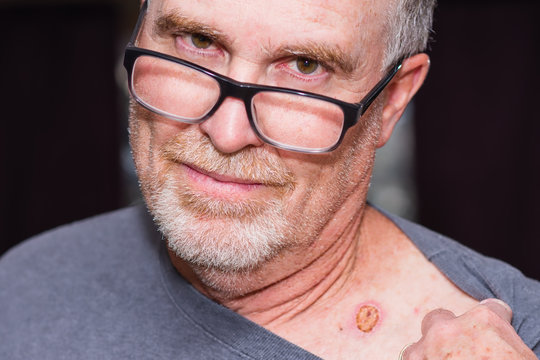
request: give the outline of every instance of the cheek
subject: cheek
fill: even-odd
[[[365,178],[369,176],[373,162],[379,130],[378,121],[372,121],[379,107],[375,105],[372,113],[366,114],[365,123],[361,123],[349,130],[340,146],[335,151],[325,154],[309,155],[281,152],[280,155],[290,170],[294,172],[299,188],[305,188],[315,190],[321,190],[322,196],[328,197],[324,190],[325,188],[336,191],[340,191],[348,187],[354,187],[365,182]]]
[[[298,197],[292,201],[307,218],[318,221],[322,227],[338,213],[342,214],[360,211],[367,194],[374,158],[378,129],[377,121],[373,122],[377,113],[377,107],[375,105],[373,115],[366,117],[366,120],[371,120],[352,129],[347,134],[344,141],[338,149],[330,154],[313,156],[296,159],[297,170],[295,174],[298,180],[298,188],[299,194],[294,194]]]
[[[130,132],[130,143],[137,172],[142,182],[155,175],[163,165],[160,160],[160,151],[166,142],[173,138],[180,131],[188,125],[162,119],[158,117],[137,105],[131,105],[129,128]]]
[[[346,146],[340,151],[325,155],[309,155],[304,159],[298,158],[291,162],[291,156],[287,156],[285,160],[287,167],[295,173],[296,187],[287,205],[290,212],[303,214],[306,220],[318,222],[323,226],[331,219],[345,201],[352,197],[358,197],[355,193],[362,195],[367,191],[369,175],[369,166],[365,166],[371,164],[370,153],[352,153]]]
[[[131,109],[129,124],[129,139],[133,158],[138,175],[141,176],[143,170],[149,162],[149,155],[150,131],[145,121],[136,116],[135,110]]]

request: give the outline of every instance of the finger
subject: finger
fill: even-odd
[[[488,307],[491,311],[495,313],[505,320],[510,323],[512,319],[513,313],[509,305],[501,300],[493,298],[489,298],[484,300],[480,302],[480,305]]]
[[[398,360],[408,360],[411,353],[412,353],[413,349],[412,347],[416,345],[416,343],[411,343],[407,345],[401,350],[401,351],[399,355]]]
[[[423,319],[421,327],[422,335],[425,336],[431,327],[438,322],[443,321],[451,320],[456,318],[455,314],[449,310],[443,309],[437,309],[428,313]]]

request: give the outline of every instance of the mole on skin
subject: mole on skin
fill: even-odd
[[[371,305],[363,305],[359,310],[356,316],[356,324],[359,330],[366,333],[371,331],[377,323],[379,319],[379,310],[375,306]]]

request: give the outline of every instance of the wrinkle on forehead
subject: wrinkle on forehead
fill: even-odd
[[[350,19],[356,19],[356,21],[349,21],[351,27],[345,30],[356,35],[356,40],[364,45],[363,50],[364,54],[370,52],[376,45],[380,45],[386,39],[385,35],[387,31],[388,15],[392,13],[391,8],[396,7],[396,0],[344,0],[339,3],[346,4],[351,4],[351,9],[345,15]],[[344,14],[336,10],[336,0],[303,0],[303,7],[308,8],[315,6],[322,10],[318,12],[313,12],[305,18],[312,22],[327,26],[330,18],[329,14],[343,18]]]
[[[353,69],[360,70],[377,62],[384,52],[380,43],[384,40],[385,8],[393,1],[377,0],[345,0],[337,2],[333,0],[272,0],[271,5],[257,0],[230,0],[226,1],[192,0],[187,1],[171,0],[151,1],[157,2],[155,10],[162,13],[179,12],[195,16],[196,20],[203,21],[215,31],[228,38],[235,47],[239,44],[252,50],[251,55],[244,53],[243,57],[264,55],[268,58],[283,49],[291,54],[304,55],[297,49],[311,47],[313,52],[319,52],[323,60],[331,60],[348,73]]]

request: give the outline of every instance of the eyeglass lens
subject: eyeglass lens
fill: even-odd
[[[344,123],[344,114],[339,106],[323,100],[293,94],[269,91],[261,91],[254,96],[250,105],[253,120],[259,133],[264,137],[277,145],[309,150],[330,148],[338,142]],[[133,94],[147,107],[167,117],[186,122],[196,122],[202,118],[214,107],[220,96],[220,87],[216,80],[207,74],[180,64],[156,57],[143,55],[137,58],[133,69],[131,86]]]

